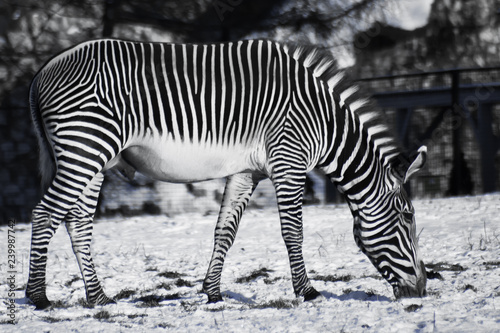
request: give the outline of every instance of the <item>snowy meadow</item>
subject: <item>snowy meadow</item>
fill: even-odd
[[[17,223],[14,227],[17,264],[15,270],[15,297],[11,298],[7,252],[8,226],[0,226],[2,283],[0,293],[3,303],[0,309],[0,332],[7,332],[218,332],[500,332],[500,194],[473,197],[414,200],[421,252],[428,271],[427,297],[395,300],[392,289],[355,245],[352,234],[352,218],[347,205],[306,206],[304,210],[304,255],[311,282],[324,297],[318,301],[305,303],[293,293],[286,250],[281,237],[277,209],[249,209],[244,215],[235,244],[229,252],[222,277],[223,302],[207,305],[201,286],[211,254],[216,215],[194,213],[172,216],[148,216],[96,220],[94,231],[93,251],[96,268],[106,293],[116,300],[117,304],[91,308],[86,304],[83,284],[65,227],[60,228],[50,245],[47,273],[47,295],[54,305],[50,310],[36,311],[23,296],[28,276],[28,258],[31,228],[29,224]],[[15,303],[15,312],[11,311],[10,299]]]

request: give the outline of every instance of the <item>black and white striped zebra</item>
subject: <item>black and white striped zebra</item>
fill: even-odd
[[[345,84],[342,73],[335,72],[333,60],[311,48],[285,45],[270,41],[254,40],[220,44],[178,44],[144,43],[107,39],[82,43],[55,56],[35,75],[30,90],[31,111],[40,145],[40,164],[45,192],[33,213],[30,271],[26,294],[39,309],[51,306],[45,291],[45,274],[48,243],[60,224],[65,221],[85,284],[89,304],[106,304],[113,301],[105,295],[96,275],[90,250],[92,222],[105,169],[116,168],[131,179],[136,170],[155,179],[176,182],[189,182],[228,177],[215,232],[214,251],[203,287],[211,302],[221,301],[220,278],[225,255],[233,243],[241,216],[258,182],[268,176],[275,186],[283,236],[288,251],[294,292],[308,300],[320,296],[308,279],[302,254],[302,199],[306,173],[315,168],[323,170],[346,196],[354,217],[354,233],[357,244],[392,286],[397,297],[425,295],[426,274],[418,250],[412,206],[402,187],[408,177],[422,167],[425,159],[425,147],[411,160],[404,158],[383,127],[373,122],[374,114],[365,112],[367,101],[356,97],[356,88]]]

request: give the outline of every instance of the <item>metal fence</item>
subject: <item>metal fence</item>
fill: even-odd
[[[373,96],[386,115],[386,119],[403,146],[409,150],[416,149],[419,145],[426,144],[429,150],[427,167],[411,183],[414,195],[425,196],[463,195],[485,193],[497,191],[500,183],[500,155],[498,154],[500,146],[500,67],[459,69],[363,79],[358,82]]]

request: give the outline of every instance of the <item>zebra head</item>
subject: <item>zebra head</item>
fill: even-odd
[[[378,198],[372,198],[371,203],[353,210],[354,222],[354,237],[358,246],[392,287],[396,298],[407,297],[421,297],[426,295],[426,273],[424,264],[419,253],[418,242],[413,206],[403,186],[410,176],[422,168],[426,158],[426,146],[419,148],[418,154],[415,158],[409,161],[397,156],[386,170],[385,182],[388,186],[380,186]]]

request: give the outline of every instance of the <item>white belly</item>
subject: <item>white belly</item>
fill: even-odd
[[[246,147],[242,145],[226,146],[212,146],[207,144],[179,142],[157,139],[159,140],[149,140],[140,144],[131,146],[122,152],[123,159],[141,173],[155,179],[172,182],[192,182],[224,177],[245,171],[262,171],[265,164],[265,150],[258,147]]]

